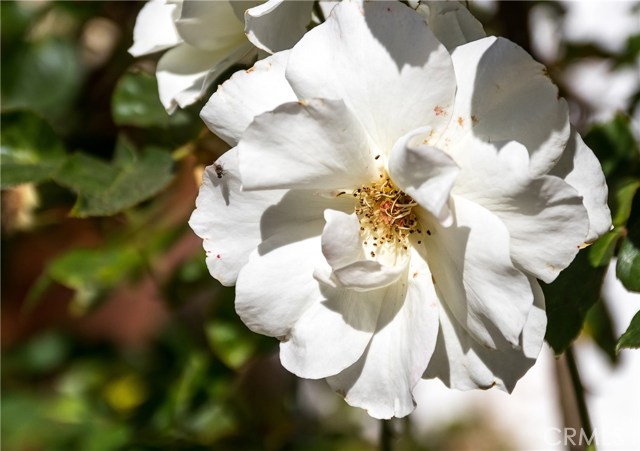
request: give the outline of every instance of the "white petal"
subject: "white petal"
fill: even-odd
[[[349,214],[333,210],[326,210],[324,214],[326,224],[323,230],[322,239],[322,252],[328,263],[332,268],[337,269],[349,265],[362,257],[362,249],[360,237],[360,223],[355,213]]]
[[[455,222],[447,229],[425,214],[420,214],[420,222],[427,231],[423,238],[425,246],[417,250],[426,249],[426,255],[440,299],[451,309],[452,313],[477,341],[492,349],[505,349],[518,345],[519,337],[533,300],[530,285],[526,276],[515,267],[510,258],[509,233],[503,223],[494,215],[483,207],[456,195],[451,195],[451,206]]]
[[[360,295],[356,292],[323,286],[312,277],[315,267],[323,265],[319,234],[322,228],[322,220],[315,223],[307,223],[300,227],[290,226],[289,230],[274,235],[263,242],[240,273],[236,289],[236,310],[247,326],[256,332],[281,339],[281,361],[288,370],[302,377],[320,378],[335,374],[355,362],[364,350],[375,328],[382,297],[374,295]]]
[[[319,379],[337,374],[353,364],[363,353],[375,330],[384,296],[384,290],[370,291],[365,294],[349,290],[323,287],[322,291],[323,299],[309,307],[296,323],[290,333],[280,345],[280,358],[284,367],[300,377]]]
[[[424,377],[426,378],[439,377],[448,387],[464,390],[480,388],[487,389],[496,386],[505,391],[511,392],[518,381],[535,362],[542,346],[546,327],[546,316],[544,310],[544,297],[536,279],[530,278],[531,288],[535,298],[534,304],[529,313],[520,338],[520,349],[490,350],[474,340],[446,306],[442,308],[440,316],[440,331],[435,351]]]
[[[405,269],[405,265],[399,264],[392,266],[385,265],[373,260],[360,260],[347,266],[334,270],[334,274],[341,287],[352,289],[358,291],[367,291],[384,287],[393,283],[401,276]]]
[[[516,141],[524,145],[530,153],[530,171],[533,176],[545,174],[556,164],[569,138],[570,128],[567,105],[563,99],[558,99],[558,89],[550,80],[544,67],[532,59],[530,55],[517,45],[503,38],[488,37],[456,48],[452,54],[458,88],[455,104],[447,134],[450,138],[471,133],[478,138],[490,143]],[[456,145],[454,138],[451,145]]]
[[[501,145],[500,151],[491,146],[468,138],[454,157],[462,168],[454,192],[483,206],[500,218],[507,228],[511,237],[510,249],[514,262],[531,274],[549,283],[574,259],[579,247],[585,240],[589,224],[586,210],[579,195],[573,188],[558,177],[552,176],[530,177],[528,153],[520,143],[512,142]]]
[[[281,337],[287,335],[291,327],[301,314],[312,304],[324,300],[320,292],[318,283],[313,277],[314,270],[327,264],[321,252],[320,236],[324,226],[323,213],[328,207],[349,209],[353,210],[353,205],[342,199],[330,199],[317,195],[311,191],[289,191],[260,214],[259,229],[262,241],[239,276],[236,289],[236,309],[245,323],[254,331],[267,335]],[[244,195],[272,192],[271,191],[243,192]],[[228,228],[230,223],[226,222]]]
[[[417,127],[430,125],[436,128],[446,123],[446,117],[437,115],[438,108],[447,108],[452,104],[455,91],[455,81],[449,54],[433,35],[421,16],[399,2],[355,2],[343,1],[335,7],[326,22],[307,33],[292,50],[286,76],[299,98],[311,98],[342,99],[360,120],[378,148],[377,152],[388,153],[396,140]]]
[[[455,1],[430,0],[426,1],[421,1],[416,11],[424,16],[430,28],[441,43],[450,51],[456,47],[481,38],[486,36],[482,25],[469,11],[461,2]]]
[[[433,215],[445,224],[450,224],[451,216],[448,206],[449,194],[459,172],[458,167],[451,157],[439,149],[423,143],[423,139],[431,130],[427,128],[408,133],[395,144],[389,160],[389,173],[395,184]]]
[[[573,127],[570,140],[560,161],[549,173],[562,178],[580,194],[589,218],[589,230],[585,242],[592,242],[611,228],[611,214],[607,204],[608,190],[603,172],[598,160]]]
[[[271,110],[284,103],[296,101],[296,97],[284,76],[285,67],[289,52],[280,52],[263,60],[258,61],[251,69],[234,73],[231,78],[223,83],[211,97],[201,112],[200,116],[210,129],[232,146],[237,144],[244,131],[257,115]]]
[[[196,201],[196,207],[188,223],[196,234],[204,240],[203,245],[207,254],[207,265],[213,277],[226,286],[234,286],[239,271],[247,262],[250,254],[261,241],[261,224],[262,216],[269,207],[278,203],[286,192],[281,190],[250,192],[241,191],[237,165],[237,149],[231,149],[216,162],[224,171],[222,177],[218,177],[214,166],[209,166],[204,174],[203,183]]]
[[[182,42],[174,24],[174,19],[178,12],[178,5],[169,3],[164,0],[152,0],[144,4],[137,17],[133,33],[133,44],[128,50],[131,55],[135,57],[152,53],[172,47]]]
[[[322,252],[333,271],[329,279],[333,281],[332,286],[351,289],[358,291],[367,291],[382,288],[396,281],[405,270],[408,259],[401,259],[391,266],[372,260],[365,259],[360,232],[360,223],[355,213],[349,214],[328,209],[325,213],[326,224],[322,236]]]
[[[238,146],[240,155],[240,169],[245,189],[301,188],[340,189],[357,187],[373,179],[375,161],[369,149],[367,138],[359,123],[350,113],[342,101],[315,99],[297,103],[288,103],[257,117],[245,132]]]
[[[313,305],[325,300],[320,290],[319,283],[312,276],[315,266],[321,264],[322,256],[320,252],[320,236],[322,221],[318,221],[317,227],[310,226],[309,233],[301,228],[295,229],[287,235],[281,233],[273,236],[262,243],[262,247],[252,253],[248,262],[241,270],[237,280],[235,306],[237,312],[245,324],[253,331],[265,335],[286,338],[290,333],[292,327],[304,312]]]
[[[203,96],[209,86],[221,72],[225,70],[244,56],[251,50],[251,44],[247,43],[237,47],[230,47],[210,52],[201,50],[186,44],[181,44],[165,53],[160,59],[156,70],[160,99],[168,112],[174,111],[178,106],[183,107],[190,105]]]
[[[194,1],[188,0],[183,2],[180,16],[176,23],[178,32],[185,42],[192,46],[201,50],[212,51],[244,44],[245,40],[242,21],[238,20],[229,1]]]
[[[285,0],[268,0],[267,2],[249,9],[245,12],[245,31],[248,38],[255,46],[270,53],[290,49],[304,35],[307,26],[311,20],[311,13],[314,1],[308,0],[289,1]]]
[[[412,390],[426,368],[435,345],[438,328],[438,304],[428,267],[420,257],[414,253],[408,271],[401,280],[387,288],[386,293],[376,331],[364,355],[353,365],[336,376],[326,379],[332,388],[342,395],[349,404],[366,409],[371,416],[378,418],[402,417],[408,415],[414,408],[415,404],[412,394]]]
[[[289,190],[278,203],[268,208],[263,214],[261,227],[263,240],[277,234],[286,234],[294,227],[303,227],[307,224],[315,225],[324,223],[322,219],[325,212],[329,209],[336,212],[351,213],[354,209],[354,201],[347,196],[327,196],[326,193],[307,190]],[[307,229],[313,230],[313,227]]]

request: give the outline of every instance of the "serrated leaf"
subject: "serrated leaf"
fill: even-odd
[[[562,353],[580,333],[586,314],[599,298],[602,285],[606,271],[606,267],[591,267],[588,256],[588,249],[582,249],[571,265],[563,271],[553,283],[548,284],[540,283],[545,295],[548,324],[545,338],[557,354]]]
[[[616,349],[618,352],[622,349],[629,348],[640,348],[640,311],[635,314],[630,323],[628,328],[618,341]]]
[[[612,230],[601,237],[588,248],[588,255],[590,264],[594,267],[607,266],[612,257],[613,257],[617,243],[622,233],[622,229],[618,228]]]
[[[61,168],[55,178],[59,183],[70,188],[77,193],[78,199],[72,210],[72,215],[80,217],[112,215],[152,197],[166,187],[173,177],[172,170],[173,162],[168,152],[155,148],[148,148],[139,154],[125,141],[121,140],[116,151],[114,161],[110,164],[96,158],[83,154],[76,154]]]
[[[63,143],[46,121],[32,113],[24,111],[14,111],[1,114],[2,127],[0,134],[0,142],[1,174],[0,187],[5,188],[24,183],[36,183],[45,180],[53,175],[64,162],[67,156]]]

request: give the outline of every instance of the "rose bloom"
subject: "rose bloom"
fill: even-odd
[[[449,387],[463,389],[498,387],[509,392],[538,356],[545,332],[544,297],[537,279],[549,283],[571,262],[583,243],[592,241],[610,228],[606,183],[597,159],[569,124],[567,106],[541,66],[516,44],[502,38],[484,37],[468,43],[463,27],[440,28],[437,39],[424,17],[399,2],[344,2],[337,5],[325,23],[308,32],[292,50],[278,53],[233,76],[218,89],[200,114],[210,128],[232,146],[205,174],[190,225],[204,241],[210,273],[224,285],[236,285],[236,311],[252,331],[279,338],[282,366],[302,378],[323,379],[351,405],[365,408],[374,418],[404,417],[414,409],[413,388],[420,379],[438,377]]]
[[[212,82],[224,71],[245,57],[255,57],[258,49],[271,53],[291,48],[306,31],[306,26],[311,20],[312,1],[305,0],[297,1],[274,0],[262,1],[192,0],[150,0],[142,9],[137,18],[134,30],[134,42],[128,53],[134,56],[141,56],[168,49],[159,60],[156,74],[161,102],[170,114],[178,107],[188,106],[202,97]]]

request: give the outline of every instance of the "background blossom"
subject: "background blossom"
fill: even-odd
[[[233,1],[150,0],[143,8],[138,17],[134,31],[134,45],[128,50],[134,57],[167,50],[159,60],[156,73],[160,98],[168,112],[173,112],[178,106],[184,107],[193,103],[203,96],[210,84],[229,67],[249,55],[255,57],[257,48],[270,53],[289,48],[301,37],[311,19],[312,1],[288,1],[280,0],[231,2]]]

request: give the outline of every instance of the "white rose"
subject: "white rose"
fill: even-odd
[[[235,74],[211,98],[201,115],[210,128],[234,147],[207,171],[190,224],[203,239],[210,273],[226,286],[236,284],[236,311],[253,331],[279,338],[281,363],[290,371],[304,378],[323,378],[352,405],[364,408],[375,418],[404,417],[414,409],[412,390],[421,377],[438,377],[451,387],[461,389],[498,387],[509,392],[537,358],[545,332],[544,298],[537,279],[550,282],[572,261],[580,246],[607,231],[610,225],[606,184],[597,160],[570,126],[566,106],[542,66],[516,45],[504,39],[489,37],[447,48],[437,40],[422,16],[398,2],[340,2],[326,22],[307,33],[291,51],[280,52],[258,63],[252,70]]]

